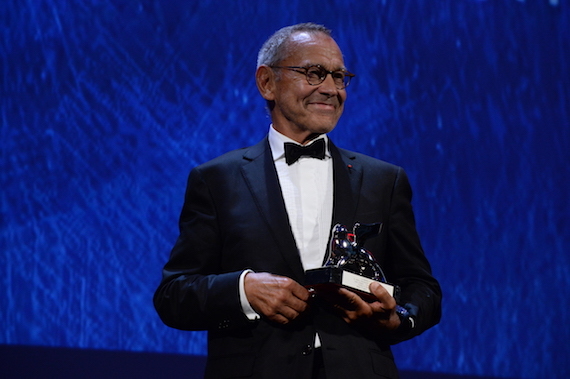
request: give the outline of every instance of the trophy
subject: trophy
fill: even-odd
[[[355,223],[352,234],[344,225],[338,224],[334,226],[325,265],[319,268],[307,270],[305,276],[305,287],[316,293],[330,291],[342,286],[360,295],[364,300],[371,301],[377,300],[375,296],[370,292],[369,287],[374,281],[379,282],[397,302],[400,287],[388,284],[382,269],[368,250],[363,247],[366,240],[379,234],[382,228],[382,223],[368,224]]]

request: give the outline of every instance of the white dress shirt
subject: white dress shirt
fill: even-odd
[[[271,149],[290,223],[304,268],[305,270],[322,267],[331,228],[333,204],[333,173],[332,158],[327,147],[324,160],[307,157],[302,157],[296,162],[290,165],[285,162],[284,142],[298,143],[281,134],[271,127],[268,136]],[[316,139],[324,139],[328,147],[328,138],[325,134]]]

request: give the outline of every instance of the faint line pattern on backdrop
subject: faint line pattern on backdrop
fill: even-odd
[[[239,3],[228,1],[67,1],[43,0],[22,3],[6,2],[0,8],[0,100],[1,140],[0,316],[2,344],[205,354],[205,334],[177,332],[162,325],[152,309],[151,297],[160,277],[159,271],[176,236],[175,226],[189,169],[223,152],[257,142],[267,131],[268,118],[254,84],[255,55],[264,37],[284,25],[311,20],[331,27],[345,54],[348,67],[358,75],[350,87],[347,110],[332,137],[344,146],[406,167],[415,191],[414,205],[425,250],[444,289],[444,317],[441,324],[416,340],[396,346],[401,369],[476,375],[529,378],[569,376],[570,329],[562,325],[569,316],[570,258],[569,150],[570,20],[567,3],[547,1],[337,1],[327,5],[304,1]]]

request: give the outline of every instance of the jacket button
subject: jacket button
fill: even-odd
[[[225,320],[221,321],[218,325],[218,329],[227,329],[230,325],[229,326],[230,322],[229,320]]]
[[[305,345],[302,351],[302,355],[306,356],[311,354],[313,350],[313,347],[310,345]]]

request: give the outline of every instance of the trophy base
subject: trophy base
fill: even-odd
[[[309,289],[314,289],[316,293],[334,291],[339,287],[344,287],[356,293],[365,300],[371,302],[377,300],[375,296],[370,292],[369,288],[370,284],[376,281],[386,289],[390,295],[398,301],[399,287],[385,283],[350,272],[338,267],[323,267],[315,269],[307,270],[305,274],[305,287]]]

